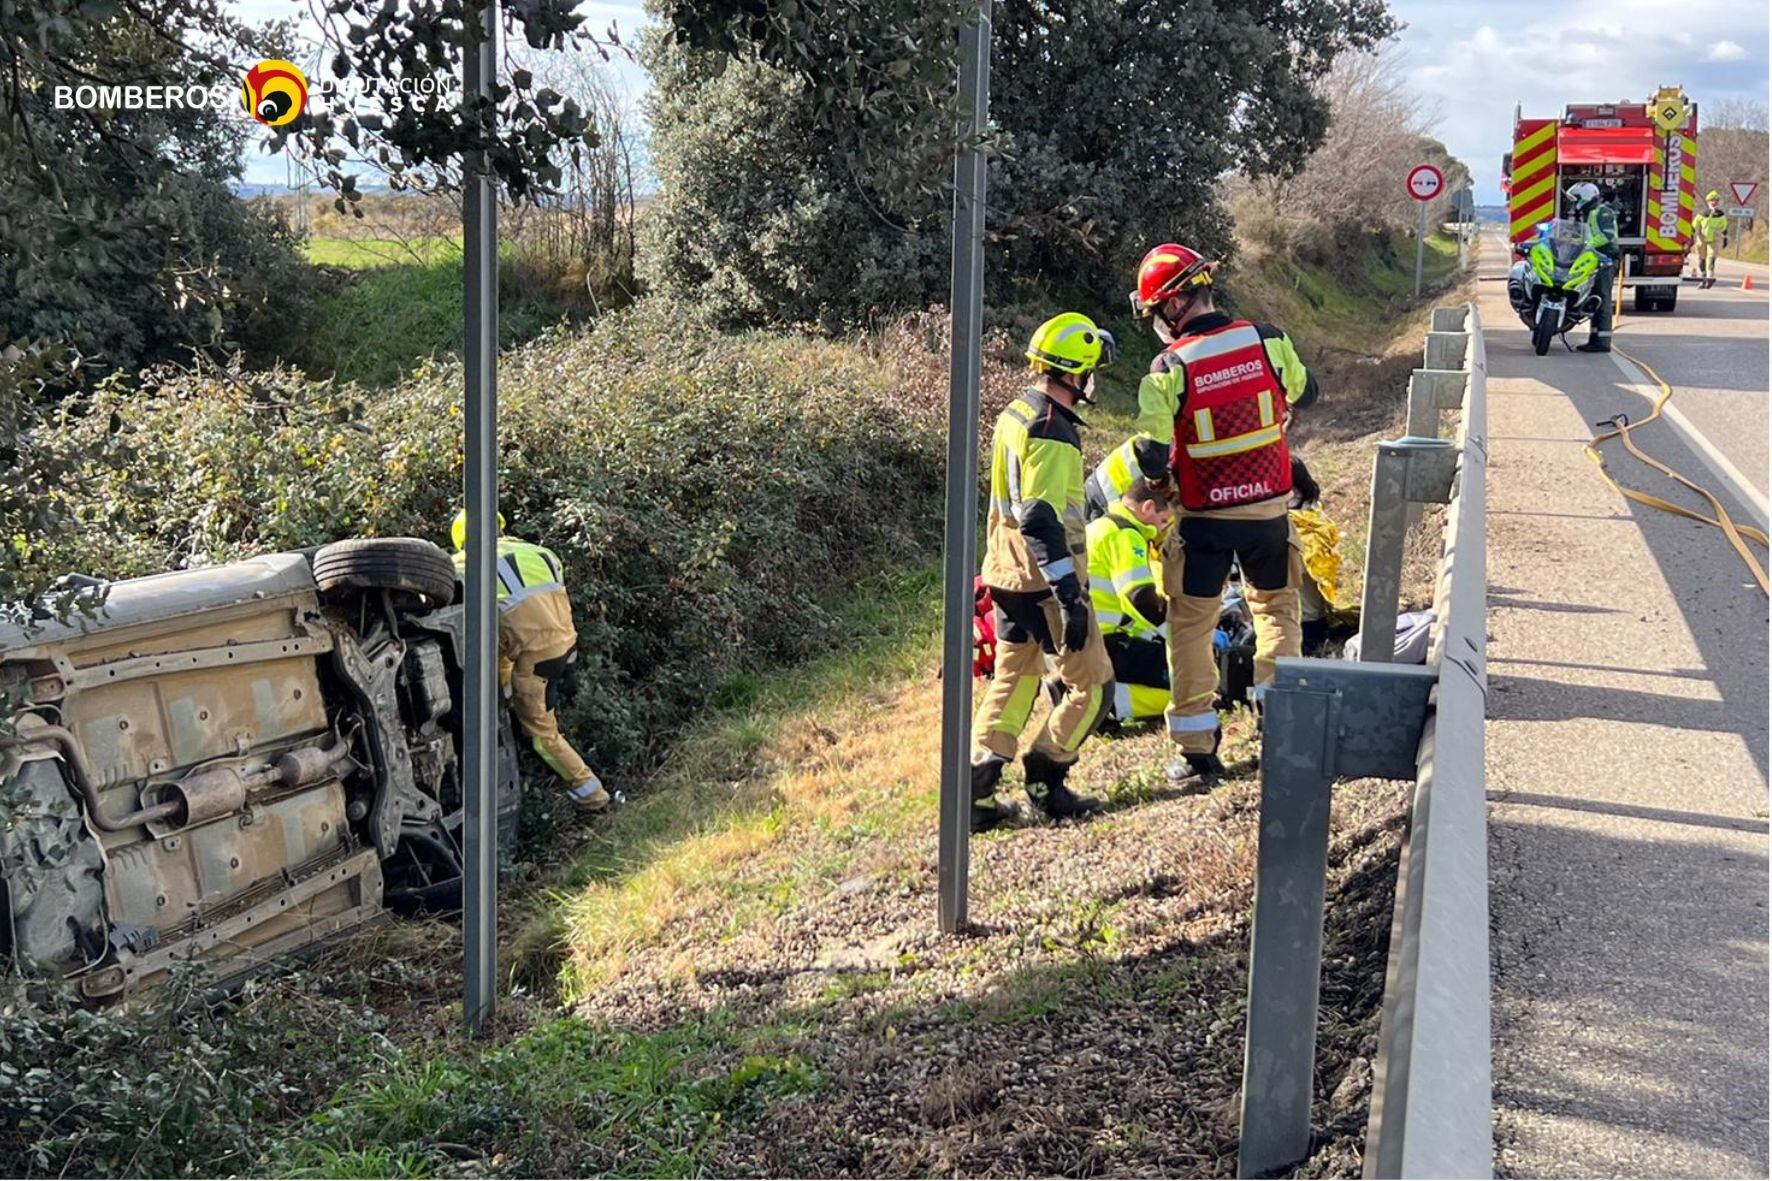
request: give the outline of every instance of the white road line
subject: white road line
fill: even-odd
[[[1689,442],[1712,473],[1730,487],[1740,501],[1749,507],[1756,525],[1763,531],[1768,530],[1769,500],[1748,479],[1676,406],[1672,398],[1663,408],[1662,414]],[[1660,389],[1642,370],[1615,351],[1609,354],[1630,385],[1652,405],[1661,395]]]

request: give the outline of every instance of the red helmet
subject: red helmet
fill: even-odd
[[[1166,243],[1149,250],[1139,265],[1136,278],[1137,288],[1129,295],[1134,314],[1140,318],[1147,318],[1164,302],[1189,287],[1209,285],[1217,265],[1189,247],[1175,243]]]

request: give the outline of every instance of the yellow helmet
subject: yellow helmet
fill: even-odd
[[[1716,202],[1720,201],[1720,193],[1714,189],[1706,193],[1706,200],[1710,202]]]
[[[459,551],[465,547],[467,531],[467,515],[464,507],[455,516],[451,525],[451,538],[455,549]],[[498,532],[502,535],[506,526],[506,522],[501,511],[497,515]]]
[[[1079,313],[1067,312],[1048,319],[1032,335],[1026,353],[1032,371],[1081,375],[1113,362],[1117,355],[1117,345],[1111,333],[1099,327],[1088,317]]]

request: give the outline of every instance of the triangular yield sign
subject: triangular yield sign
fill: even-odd
[[[1738,205],[1745,205],[1749,203],[1757,190],[1757,182],[1730,181],[1730,187]]]

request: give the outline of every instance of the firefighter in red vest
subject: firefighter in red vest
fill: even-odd
[[[1234,318],[1214,307],[1213,278],[1218,265],[1183,245],[1170,243],[1153,248],[1141,261],[1131,299],[1135,314],[1148,322],[1165,345],[1139,386],[1139,434],[1167,446],[1180,504],[1177,524],[1162,554],[1164,593],[1169,602],[1171,702],[1167,711],[1168,732],[1183,756],[1169,766],[1169,778],[1203,787],[1225,770],[1217,755],[1221,727],[1214,703],[1218,679],[1211,639],[1233,558],[1240,567],[1256,633],[1255,703],[1274,676],[1275,658],[1301,654],[1300,591],[1303,573],[1300,545],[1287,514],[1294,480],[1285,434],[1290,414],[1313,403],[1318,389],[1286,334],[1274,326]]]

